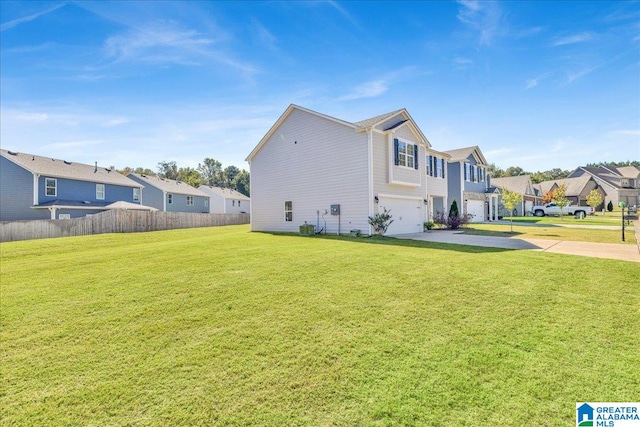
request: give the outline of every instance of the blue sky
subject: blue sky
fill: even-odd
[[[589,162],[640,160],[640,3],[631,1],[405,2],[306,1],[294,2],[95,2],[1,1],[0,28],[1,146],[6,149],[93,164],[156,168],[158,161],[176,161],[178,165],[195,167],[207,156],[248,170],[245,158],[291,102],[351,122],[406,107],[436,150],[447,150],[478,144],[488,161],[505,168],[516,164],[526,170],[571,169]]]

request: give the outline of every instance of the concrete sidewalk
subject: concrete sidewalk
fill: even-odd
[[[555,253],[629,261],[640,263],[640,245],[599,243],[538,239],[514,237],[496,237],[465,234],[459,230],[436,230],[429,232],[399,235],[391,236],[400,239],[407,239],[443,243],[522,250],[534,250]],[[636,220],[636,233],[640,232],[640,226]]]

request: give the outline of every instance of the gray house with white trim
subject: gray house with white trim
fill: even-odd
[[[329,233],[347,233],[356,229],[366,234],[373,233],[367,219],[385,208],[391,211],[393,221],[387,234],[422,232],[424,222],[430,219],[431,206],[436,200],[441,206],[446,205],[446,162],[435,161],[449,156],[434,149],[405,108],[357,122],[349,122],[291,104],[249,155],[251,183],[251,230],[256,231],[280,231],[297,232],[305,222]]]
[[[143,198],[143,203],[148,206],[151,206],[161,211],[174,212],[209,213],[209,196],[200,190],[195,188],[184,182],[178,180],[174,180],[148,175],[131,173],[126,176],[145,187]]]
[[[448,185],[449,203],[453,203],[454,198],[457,202],[458,208],[461,213],[472,215],[471,222],[481,222],[487,220],[496,220],[498,215],[500,191],[496,188],[490,186],[490,178],[487,172],[488,164],[478,145],[464,148],[444,151],[449,155],[448,166],[449,171],[448,178]]]
[[[2,149],[0,153],[0,220],[5,221],[49,219],[69,219],[88,215],[115,208],[115,202],[121,208],[126,205],[129,209],[149,209],[141,205],[141,194],[144,186],[111,169],[41,156],[10,151]]]

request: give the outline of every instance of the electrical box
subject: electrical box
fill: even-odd
[[[331,205],[331,215],[340,215],[340,205],[338,204],[335,204]]]

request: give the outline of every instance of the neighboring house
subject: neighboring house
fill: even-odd
[[[587,197],[592,190],[598,189],[603,196],[604,199],[605,193],[602,188],[590,174],[584,174],[584,175],[568,178],[545,181],[535,185],[542,197],[551,191],[555,191],[560,186],[564,185],[566,188],[565,193],[565,197],[569,200],[571,204],[576,205],[587,206]],[[595,210],[602,209],[602,205],[596,208]]]
[[[250,212],[250,198],[241,193],[232,189],[203,185],[198,187],[198,189],[207,194],[210,198],[209,211],[211,213],[232,213],[237,214]]]
[[[0,153],[0,221],[51,219],[66,219],[79,217],[115,208],[114,203],[119,203],[120,208],[124,203],[130,209],[149,209],[141,205],[142,186],[112,169],[45,157],[9,151],[2,149]]]
[[[633,166],[622,167],[604,166],[596,167],[579,167],[568,176],[571,178],[586,175],[590,175],[605,193],[604,206],[611,202],[616,207],[620,201],[626,202],[627,206],[637,206],[640,202],[640,170]]]
[[[161,211],[174,212],[209,213],[209,198],[207,194],[181,181],[167,179],[149,175],[131,173],[126,176],[145,186],[144,195],[144,204],[155,208]]]
[[[541,203],[541,199],[533,184],[529,175],[522,175],[518,176],[514,176],[497,178],[491,178],[490,182],[492,186],[500,189],[505,188],[512,192],[519,193],[522,197],[522,203],[516,207],[516,216],[525,216],[526,212],[530,212],[533,206]],[[499,216],[510,216],[511,214],[501,203],[500,206]]]
[[[446,206],[446,163],[438,160],[449,158],[446,154],[435,151],[405,108],[354,123],[332,117],[295,105],[290,105],[249,155],[251,183],[251,229],[255,231],[280,231],[297,232],[305,222],[329,233],[346,233],[356,229],[368,234],[373,233],[367,219],[385,208],[391,211],[393,221],[386,234],[421,232],[425,221],[430,218],[428,207],[437,202],[441,206]]]
[[[449,173],[447,181],[448,185],[448,199],[451,204],[455,198],[460,213],[472,215],[471,222],[479,222],[497,219],[500,193],[499,189],[490,187],[490,179],[487,173],[488,164],[479,147],[474,146],[465,148],[443,151],[449,155],[448,166]]]

